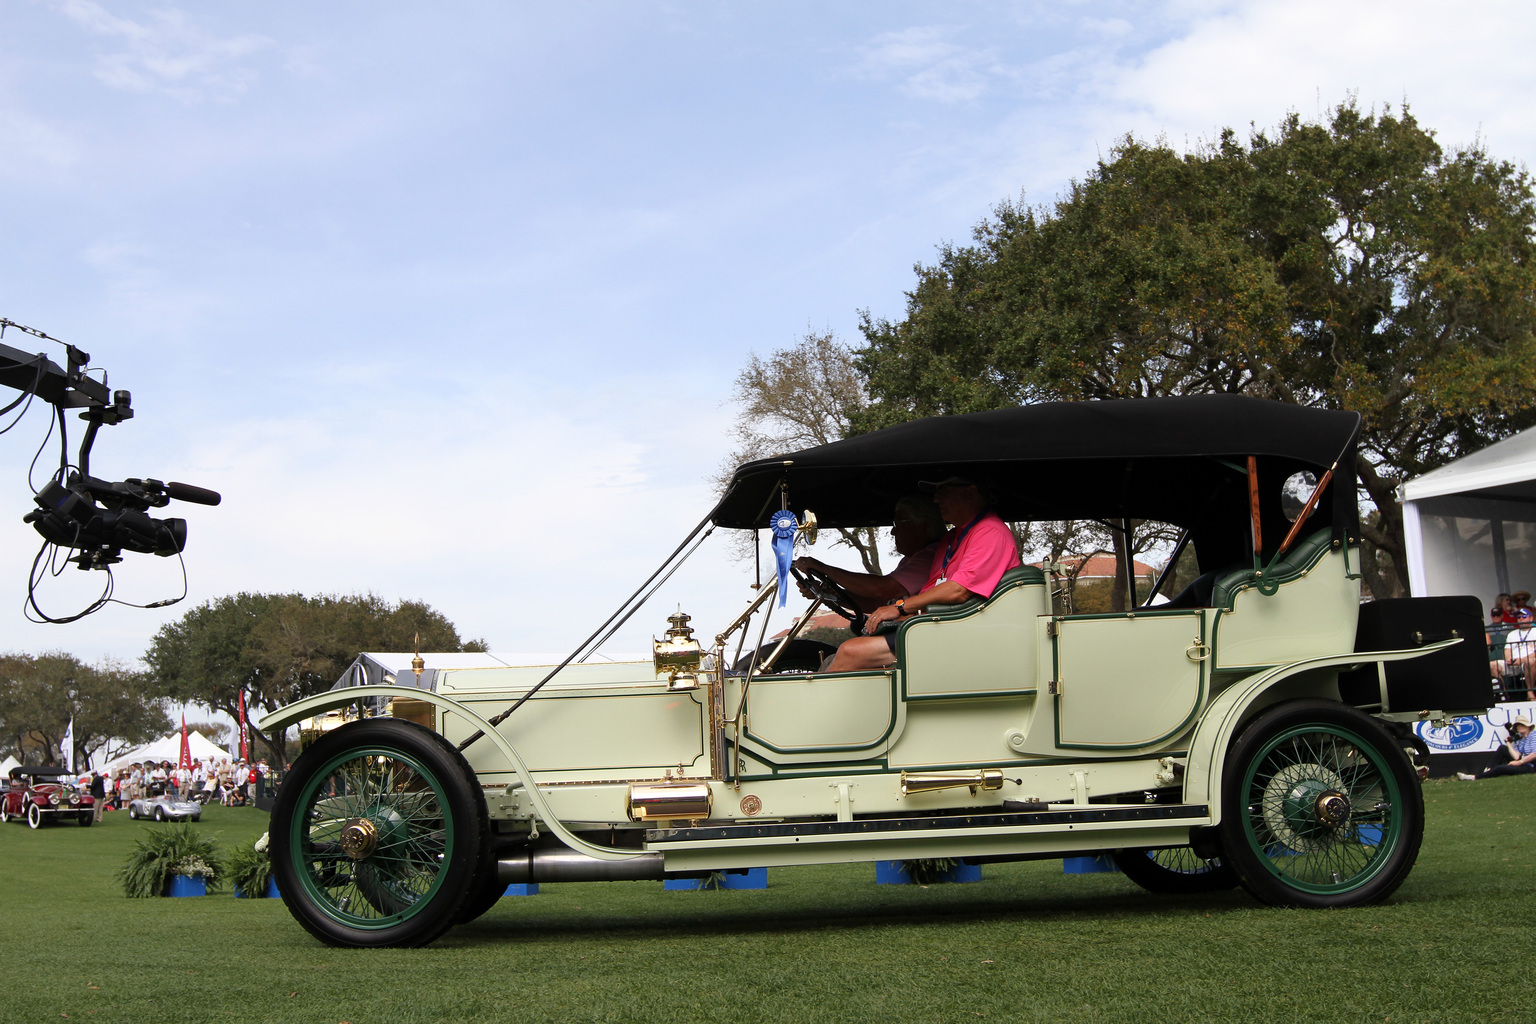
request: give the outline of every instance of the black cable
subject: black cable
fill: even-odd
[[[29,488],[35,496],[40,490],[33,483],[32,477],[38,460],[51,438],[55,420],[50,416],[48,429],[29,465],[27,479]],[[62,480],[57,481],[62,484]]]
[[[183,553],[178,549],[177,555],[181,568],[183,583],[183,592],[179,597],[151,602],[144,604],[138,604],[110,597],[109,602],[140,609],[151,609],[165,607],[178,603],[188,596],[188,580]]]
[[[42,611],[36,600],[36,589],[39,582],[38,571],[39,565],[50,548],[58,548],[51,542],[45,541],[34,560],[29,579],[26,603],[24,602],[24,614],[28,621],[35,623],[67,624],[78,620],[101,609],[110,601],[115,585],[115,581],[111,569],[106,567],[107,578],[102,593],[83,610],[73,615],[62,617],[53,617]],[[34,611],[37,617],[33,617]]]

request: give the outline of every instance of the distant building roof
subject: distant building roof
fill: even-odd
[[[1117,575],[1116,559],[1111,555],[1096,555],[1087,559],[1086,565],[1075,574],[1078,580],[1113,578]],[[1137,560],[1133,560],[1134,574],[1138,576],[1155,576],[1159,570]],[[1083,560],[1079,558],[1062,558],[1062,564],[1070,571],[1076,568]],[[1030,563],[1037,567],[1042,567],[1042,562]]]

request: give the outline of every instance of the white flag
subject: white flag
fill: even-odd
[[[62,742],[63,752],[66,762],[66,766],[72,774],[74,770],[74,745],[73,718],[72,715],[69,724],[67,728]]]

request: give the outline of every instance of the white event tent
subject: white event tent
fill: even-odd
[[[1415,596],[1475,595],[1486,609],[1496,594],[1524,590],[1536,593],[1536,429],[1528,430],[1404,483],[1400,488],[1411,593]]]
[[[123,754],[106,763],[105,768],[112,772],[136,762],[150,760],[159,762],[169,761],[174,765],[178,763],[180,755],[181,733],[179,729],[167,735]],[[189,752],[194,760],[212,760],[216,762],[228,756],[228,752],[207,739],[195,730],[189,730],[188,735]]]

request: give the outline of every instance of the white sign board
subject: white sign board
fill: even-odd
[[[1433,728],[1429,722],[1416,723],[1415,732],[1426,743],[1433,754],[1491,752],[1508,739],[1508,724],[1521,714],[1536,722],[1536,702],[1498,704],[1484,716],[1459,718],[1452,721],[1448,728]]]

